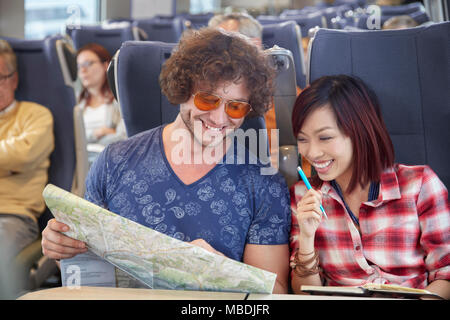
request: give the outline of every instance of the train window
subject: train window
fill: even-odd
[[[439,22],[448,21],[450,18],[450,0],[424,0],[424,2],[426,10],[432,21]]]
[[[192,14],[198,14],[212,12],[216,11],[220,9],[220,1],[218,0],[192,0],[190,1],[190,5],[189,12]]]
[[[57,34],[65,34],[66,25],[76,26],[82,24],[92,24],[97,23],[100,19],[100,0],[79,0],[75,2],[72,0],[25,0],[25,38],[30,39],[36,39],[43,38],[48,35]]]

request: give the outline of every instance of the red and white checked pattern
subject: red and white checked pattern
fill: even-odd
[[[328,220],[324,219],[316,232],[315,239],[315,248],[319,253],[321,275],[325,285],[357,286],[370,282],[396,284],[409,287],[423,288],[436,279],[450,279],[450,207],[447,190],[434,172],[427,166],[414,166],[396,165],[386,170],[381,176],[379,197],[376,201],[362,203],[359,213],[361,235],[346,210],[341,198],[328,182],[324,182],[320,189],[323,194],[323,206],[328,216]],[[298,202],[307,190],[303,182],[299,182],[291,188],[291,207],[295,212]],[[298,245],[299,228],[295,214],[292,213],[291,246],[292,254]]]

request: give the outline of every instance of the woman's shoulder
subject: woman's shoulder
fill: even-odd
[[[105,104],[116,110],[120,110],[120,106],[118,102],[114,99],[108,102],[105,102]]]
[[[444,185],[437,175],[430,166],[426,165],[415,165],[395,164],[391,170],[395,172],[402,195],[406,192],[408,192],[416,194],[420,192],[425,189],[430,188],[436,191],[439,190],[445,189]]]
[[[433,177],[437,177],[436,173],[432,169],[429,165],[411,165],[399,164],[395,164],[392,169],[394,170],[400,182],[400,180],[404,181],[408,181],[420,179],[421,180],[425,178]]]

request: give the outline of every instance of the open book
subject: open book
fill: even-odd
[[[308,293],[322,295],[366,296],[374,296],[374,295],[387,297],[400,298],[407,298],[418,299],[422,297],[428,297],[442,299],[444,299],[438,295],[426,290],[406,287],[390,284],[381,284],[369,283],[364,285],[351,287],[347,286],[314,286],[302,285],[301,290]]]

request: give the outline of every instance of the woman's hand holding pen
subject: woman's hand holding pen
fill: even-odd
[[[296,215],[298,222],[299,229],[298,242],[298,249],[295,253],[294,259],[291,263],[295,276],[292,283],[293,288],[295,287],[300,288],[301,285],[321,285],[320,271],[319,266],[319,256],[314,245],[315,234],[322,220],[323,213],[320,207],[322,200],[322,193],[311,188],[302,198],[297,204],[297,211]]]
[[[297,204],[297,209],[296,216],[298,221],[300,233],[299,236],[299,240],[308,240],[309,244],[313,244],[315,233],[320,224],[322,220],[323,214],[320,208],[322,201],[322,195],[321,191],[317,191],[313,189],[309,189],[305,195]]]

